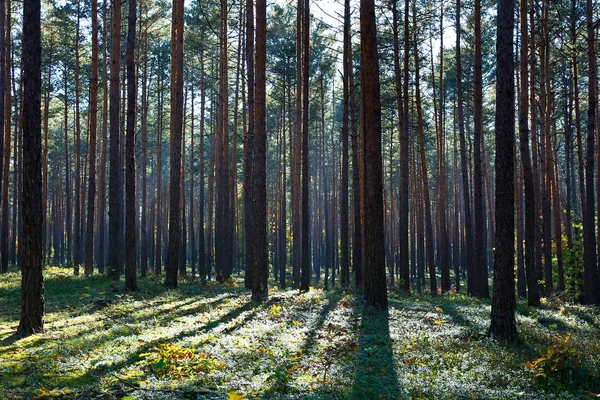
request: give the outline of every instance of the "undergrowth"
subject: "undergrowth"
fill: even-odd
[[[0,275],[0,398],[97,398],[101,399],[190,398],[422,398],[506,399],[519,398],[589,398],[600,391],[600,316],[597,310],[552,299],[537,309],[518,303],[517,320],[521,342],[509,345],[486,338],[490,309],[490,303],[454,293],[442,296],[404,295],[391,290],[389,312],[381,313],[365,309],[361,295],[350,291],[314,289],[302,294],[295,290],[278,291],[272,287],[267,303],[255,304],[237,277],[221,285],[213,283],[203,287],[193,278],[182,279],[178,290],[164,290],[161,276],[139,280],[139,292],[125,292],[122,282],[114,283],[101,276],[75,277],[69,269],[46,267],[46,332],[26,338],[14,337],[20,309],[20,276],[16,273]]]

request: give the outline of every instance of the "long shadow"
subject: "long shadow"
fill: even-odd
[[[245,311],[249,311],[259,306],[259,304],[250,301],[245,304],[232,310],[217,320],[210,322],[198,329],[193,327],[188,330],[184,330],[175,336],[167,338],[159,338],[145,343],[144,347],[130,353],[124,360],[108,365],[104,365],[92,368],[88,370],[80,376],[72,379],[66,379],[59,384],[69,387],[69,383],[79,385],[82,381],[91,383],[102,377],[112,373],[116,373],[124,367],[135,364],[139,359],[139,355],[156,345],[166,341],[175,342],[184,339],[188,337],[197,335],[201,331],[209,331],[236,318]]]
[[[362,313],[359,341],[359,351],[357,356],[355,368],[356,372],[351,395],[353,399],[378,399],[382,398],[391,399],[398,398],[400,387],[398,379],[389,327],[389,311],[378,311],[364,307]]]
[[[317,319],[313,326],[309,331],[302,347],[301,354],[309,354],[313,351],[317,344],[317,333],[322,329],[327,318],[329,314],[336,306],[339,300],[343,297],[341,293],[337,292],[332,292],[328,297],[328,304],[323,306],[320,311]]]

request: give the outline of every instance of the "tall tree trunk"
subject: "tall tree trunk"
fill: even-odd
[[[135,52],[136,32],[137,4],[136,0],[128,0],[128,27],[127,50],[127,121],[126,144],[126,222],[125,230],[126,236],[126,259],[125,282],[126,289],[130,291],[137,291],[136,266],[136,180],[135,156],[136,114],[137,94],[136,75]]]
[[[594,139],[596,127],[597,85],[597,66],[595,46],[595,34],[593,18],[593,9],[592,0],[586,0],[587,53],[589,66],[588,75],[589,86],[588,97],[587,145],[586,154],[585,174],[586,184],[586,195],[585,216],[583,220],[584,230],[584,302],[587,304],[600,304],[600,282],[598,276],[598,270],[596,254],[596,239],[594,229],[594,217],[595,213],[594,204]]]
[[[0,227],[3,237],[0,241],[0,272],[7,272],[4,260],[7,256],[3,246],[4,241],[7,240],[2,227],[3,221],[3,215],[1,211],[4,195],[3,197],[4,190],[3,186],[4,182],[4,166],[5,162],[4,158],[5,150],[5,129],[4,125],[5,115],[5,78],[6,74],[5,53],[5,27],[10,25],[10,23],[5,24],[6,8],[6,0],[0,0]]]
[[[476,295],[476,266],[475,255],[474,236],[471,209],[469,175],[469,158],[466,147],[462,79],[462,71],[461,48],[460,40],[461,26],[460,18],[461,12],[461,0],[457,0],[456,7],[456,29],[457,33],[456,42],[456,57],[457,103],[458,125],[461,159],[460,161],[461,165],[462,187],[464,215],[464,233],[466,238],[465,243],[465,255],[467,274],[467,289],[469,294]]]
[[[486,251],[484,244],[484,240],[486,233],[484,208],[483,175],[483,163],[481,151],[481,146],[483,134],[482,85],[481,15],[481,0],[475,0],[474,57],[473,89],[474,93],[473,103],[474,133],[474,152],[474,203],[475,225],[475,248],[476,272],[475,296],[482,298],[489,298],[489,293],[487,268]]]
[[[495,214],[496,222],[493,296],[491,322],[489,333],[491,337],[514,340],[517,336],[515,312],[516,306],[514,274],[514,157],[515,134],[514,117],[515,112],[514,97],[514,69],[513,46],[514,12],[514,0],[499,0],[498,7],[496,52],[497,56],[496,89],[496,118],[495,122],[496,140],[496,201]]]
[[[27,335],[43,331],[44,327],[43,315],[44,311],[44,283],[42,271],[43,267],[42,196],[41,118],[41,24],[40,20],[41,6],[39,0],[23,0],[23,60],[24,94],[23,124],[24,131],[23,144],[24,158],[27,162],[28,167],[23,169],[23,207],[24,225],[22,241],[22,279],[21,314],[20,321],[17,331],[17,335]]]
[[[302,34],[303,26],[302,22],[303,14],[304,0],[297,0],[296,27],[296,90],[295,113],[295,133],[292,143],[291,170],[292,223],[293,250],[292,254],[293,270],[293,288],[297,288],[300,286],[302,255],[302,247],[301,192],[302,128],[302,61],[303,55],[302,48]]]
[[[450,289],[449,241],[448,237],[446,215],[448,207],[448,203],[447,199],[448,193],[446,180],[445,163],[446,154],[445,145],[445,128],[444,124],[445,118],[444,112],[445,108],[444,97],[444,89],[443,38],[444,32],[443,25],[444,17],[443,10],[443,1],[440,10],[440,56],[439,89],[439,116],[438,147],[438,169],[439,173],[438,204],[440,255],[441,285],[442,293],[447,293]]]
[[[408,127],[406,123],[406,118],[403,98],[402,73],[400,67],[399,36],[398,20],[397,1],[392,1],[393,30],[394,68],[396,91],[396,103],[398,115],[398,127],[400,147],[400,167],[399,212],[399,270],[403,289],[409,293],[410,289],[409,252],[408,245],[408,214],[409,210],[408,205],[409,196],[408,139]],[[408,8],[405,8],[406,15]],[[404,50],[408,55],[408,50]]]
[[[247,68],[248,94],[247,102],[248,114],[248,123],[244,143],[244,203],[245,239],[245,287],[250,290],[253,285],[253,268],[256,259],[254,244],[251,235],[254,231],[253,202],[254,204],[253,193],[254,174],[253,169],[255,157],[255,126],[254,71],[254,4],[253,0],[246,0],[246,5],[247,9],[246,16],[246,46]]]
[[[205,116],[205,87],[204,50],[204,45],[202,41],[200,49],[200,54],[199,58],[200,66],[200,88],[201,94],[200,103],[200,138],[199,142],[200,182],[199,205],[199,211],[198,218],[199,222],[198,237],[199,246],[198,251],[198,270],[202,284],[206,284],[206,261],[205,238],[205,215],[204,211],[205,203],[205,180],[204,176],[205,166]],[[204,32],[202,32],[202,40],[204,39]]]
[[[536,210],[534,181],[529,148],[529,139],[528,116],[529,105],[528,100],[528,51],[527,47],[528,39],[527,14],[527,2],[522,0],[520,7],[521,44],[520,53],[520,79],[519,124],[520,146],[521,163],[523,174],[525,205],[525,265],[528,294],[527,292],[528,304],[531,306],[537,306],[540,302],[535,262]]]
[[[108,265],[108,275],[110,279],[119,280],[121,271],[122,232],[123,200],[123,170],[121,162],[120,105],[120,45],[121,23],[121,0],[114,0],[111,7],[111,13],[110,90],[110,165],[109,188],[109,240]]]
[[[106,84],[107,72],[108,67],[107,60],[107,33],[108,29],[107,8],[107,1],[104,1],[103,8],[103,55],[102,82],[104,82],[103,89],[102,126],[102,144],[100,162],[100,170],[98,186],[98,250],[97,267],[100,274],[104,274],[105,264],[105,234],[106,218],[105,214],[106,206],[106,168],[108,133],[108,84]]]
[[[183,122],[183,49],[184,9],[183,0],[173,0],[173,9],[171,35],[171,91],[170,164],[170,206],[169,219],[168,258],[165,269],[165,286],[169,288],[176,288],[178,271],[179,257],[181,210],[180,198],[181,194],[181,165]]]
[[[221,0],[220,45],[219,91],[218,100],[216,153],[217,189],[215,223],[215,260],[217,280],[221,283],[231,276],[231,257],[230,214],[231,210],[230,203],[229,141],[228,96],[228,72],[227,59],[228,51],[227,28],[228,8],[226,0]]]
[[[416,32],[417,31],[416,18],[416,6],[413,2],[413,48],[415,60],[415,99],[417,111],[417,126],[419,138],[421,176],[422,184],[425,219],[427,254],[427,265],[429,273],[430,287],[430,291],[432,295],[437,295],[437,290],[434,255],[434,246],[430,199],[427,168],[425,150],[425,136],[423,123],[420,84],[420,78],[419,57]]]
[[[73,256],[74,262],[73,266],[75,275],[79,275],[79,267],[82,262],[81,256],[82,248],[81,244],[82,240],[82,198],[80,197],[81,189],[81,135],[80,112],[80,57],[79,53],[80,31],[80,1],[77,1],[77,20],[75,42],[75,124],[74,128],[75,136],[75,178],[74,219],[74,241]]]
[[[92,22],[92,61],[90,81],[90,102],[89,107],[90,111],[89,136],[90,134],[89,153],[89,176],[87,212],[87,226],[88,228],[85,247],[86,248],[85,271],[86,276],[93,274],[94,260],[94,219],[95,207],[96,185],[96,160],[97,128],[98,76],[98,7],[97,0],[92,0],[91,4]]]
[[[147,229],[148,224],[147,177],[147,168],[148,164],[147,159],[148,127],[147,119],[148,115],[148,96],[147,92],[149,83],[148,80],[148,29],[146,25],[144,37],[144,62],[142,83],[141,130],[142,153],[141,168],[142,179],[141,190],[142,197],[141,214],[141,236],[140,263],[141,277],[145,278],[148,270],[148,251],[149,239]],[[148,6],[146,5],[145,10],[147,19],[148,16]]]
[[[4,63],[4,74],[0,79],[4,79],[4,120],[0,122],[4,124],[4,148],[2,186],[2,202],[1,218],[2,223],[0,231],[0,253],[1,263],[0,270],[3,272],[8,272],[9,251],[9,179],[10,173],[9,169],[10,161],[11,137],[11,123],[12,107],[11,84],[11,31],[12,27],[11,10],[11,0],[6,0],[6,14],[4,46],[5,51],[4,58],[0,62]]]
[[[266,163],[267,145],[266,122],[266,38],[267,30],[266,11],[267,7],[266,0],[256,0],[256,78],[255,127],[255,154],[253,170],[254,177],[253,192],[254,203],[253,207],[254,229],[253,233],[255,252],[253,271],[252,300],[260,302],[266,300],[268,293],[268,284],[267,221],[267,180]]]
[[[342,127],[342,159],[341,184],[340,225],[340,230],[341,240],[340,244],[341,284],[343,288],[349,286],[349,214],[348,191],[348,147],[349,125],[350,113],[349,115],[350,92],[349,83],[352,70],[352,57],[350,29],[350,0],[344,0],[344,12],[343,77],[343,104]]]
[[[380,309],[387,309],[388,304],[387,297],[385,265],[383,210],[383,182],[381,138],[381,111],[379,73],[379,64],[377,50],[375,7],[373,0],[360,0],[361,71],[361,128],[364,146],[364,166],[365,182],[370,183],[364,185],[365,215],[365,295],[367,305]]]
[[[302,20],[302,62],[301,66],[302,70],[302,212],[302,257],[301,278],[300,291],[309,291],[311,270],[309,254],[310,232],[309,222],[310,218],[309,209],[309,192],[310,172],[309,163],[310,159],[309,154],[309,132],[308,128],[309,118],[309,83],[310,25],[310,11],[309,6],[310,0],[304,0]]]
[[[164,87],[163,82],[162,70],[158,73],[157,91],[158,102],[157,117],[157,162],[156,171],[157,175],[156,182],[157,203],[156,204],[156,228],[154,269],[154,273],[157,275],[161,274],[162,264],[162,209],[163,194],[162,183],[162,152],[163,148],[162,141],[162,132],[163,95],[163,91]]]

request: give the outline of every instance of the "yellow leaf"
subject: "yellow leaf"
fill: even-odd
[[[296,326],[300,326],[302,323],[303,322],[297,321],[293,321],[293,325]]]
[[[436,306],[435,310],[439,312],[443,312],[443,309],[441,307],[437,306]]]
[[[243,394],[238,394],[236,391],[232,390],[228,392],[228,399],[231,400],[247,400],[247,397]]]

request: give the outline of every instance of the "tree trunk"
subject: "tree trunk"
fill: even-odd
[[[266,0],[256,0],[256,79],[255,126],[255,153],[253,171],[254,176],[253,193],[253,208],[254,228],[253,235],[255,250],[255,254],[253,270],[252,299],[259,302],[265,301],[268,294],[268,264],[267,241],[267,179],[266,164],[267,144],[266,121],[266,38],[267,31],[266,10],[267,9]]]
[[[481,28],[481,0],[475,0],[475,25],[474,38],[475,42],[473,87],[474,95],[473,103],[474,133],[474,172],[474,203],[475,225],[475,239],[476,281],[474,289],[476,297],[485,298],[489,297],[486,251],[484,241],[486,233],[484,208],[483,175],[483,163],[481,151],[481,145],[483,136],[482,71]]]
[[[183,0],[173,0],[173,7],[171,37],[171,92],[170,163],[170,185],[169,189],[170,195],[168,258],[165,269],[165,286],[169,288],[177,288],[177,283],[179,257],[181,210],[180,198],[181,194],[181,165],[183,122],[183,40],[184,18],[184,7]]]
[[[432,295],[437,295],[437,290],[434,255],[434,245],[431,212],[431,207],[425,149],[425,143],[420,86],[419,54],[418,52],[416,30],[416,6],[413,2],[413,48],[415,60],[415,99],[417,111],[417,126],[419,138],[421,178],[423,194],[424,210],[425,218],[427,265],[429,274],[430,291]]]
[[[595,213],[594,204],[594,139],[596,127],[597,86],[597,67],[595,45],[595,33],[593,19],[593,11],[592,0],[586,0],[587,53],[589,66],[588,75],[589,86],[588,99],[587,143],[585,168],[586,190],[586,195],[585,216],[583,220],[584,232],[584,302],[587,304],[600,304],[600,284],[598,276],[598,270],[596,254],[596,239],[594,229],[594,217]]]
[[[110,97],[110,165],[109,188],[109,232],[108,275],[111,280],[119,280],[121,270],[122,228],[123,207],[122,203],[123,177],[123,170],[121,162],[120,108],[120,45],[121,23],[121,0],[113,0],[111,14],[111,34]]]
[[[137,95],[135,55],[137,4],[136,0],[128,0],[128,27],[127,50],[127,116],[126,149],[126,224],[125,228],[126,240],[126,256],[125,285],[127,290],[132,291],[137,290],[136,267],[136,194],[135,144],[136,126],[136,111]]]
[[[87,225],[88,229],[85,243],[86,253],[85,266],[84,271],[86,276],[90,276],[93,272],[94,262],[94,219],[95,207],[96,185],[96,163],[97,125],[98,78],[98,18],[97,14],[98,10],[97,0],[92,0],[91,4],[92,22],[92,61],[90,81],[90,102],[89,107],[90,111],[89,136],[90,134],[89,153],[89,176],[87,212]]]
[[[370,183],[364,185],[365,215],[365,295],[367,305],[380,309],[387,309],[388,305],[386,284],[385,265],[383,211],[383,194],[381,132],[381,104],[380,100],[379,67],[377,48],[375,8],[374,0],[360,0],[361,71],[361,107],[362,121],[361,128],[364,146],[364,166],[365,182]]]
[[[515,313],[516,305],[514,275],[514,157],[515,134],[514,117],[515,112],[514,97],[514,69],[513,46],[514,12],[514,0],[499,0],[498,7],[496,52],[497,56],[496,89],[496,118],[495,122],[496,140],[496,199],[495,216],[496,220],[494,272],[494,278],[491,323],[489,333],[490,337],[514,340],[517,335]]]
[[[23,336],[43,331],[44,295],[43,264],[42,189],[41,124],[41,22],[40,18],[41,8],[39,0],[23,0],[23,69],[24,91],[23,127],[24,131],[23,142],[23,151],[28,167],[23,169],[23,221],[24,225],[22,241],[22,279],[21,314],[17,334]]]
[[[309,222],[310,218],[309,209],[309,196],[310,170],[309,163],[310,159],[309,154],[309,131],[308,127],[309,119],[309,77],[310,31],[310,13],[309,6],[310,0],[304,0],[302,20],[302,62],[301,66],[302,72],[302,212],[302,245],[301,278],[300,291],[309,291],[311,270],[309,254],[310,232]]]
[[[460,37],[461,27],[460,17],[461,11],[461,0],[457,0],[456,7],[456,29],[457,33],[455,49],[456,47],[457,103],[458,125],[461,159],[462,190],[463,198],[464,215],[465,255],[467,274],[467,289],[469,294],[476,295],[476,266],[475,255],[474,236],[471,209],[469,175],[469,157],[466,146],[464,116],[463,96],[462,83],[462,67]]]

